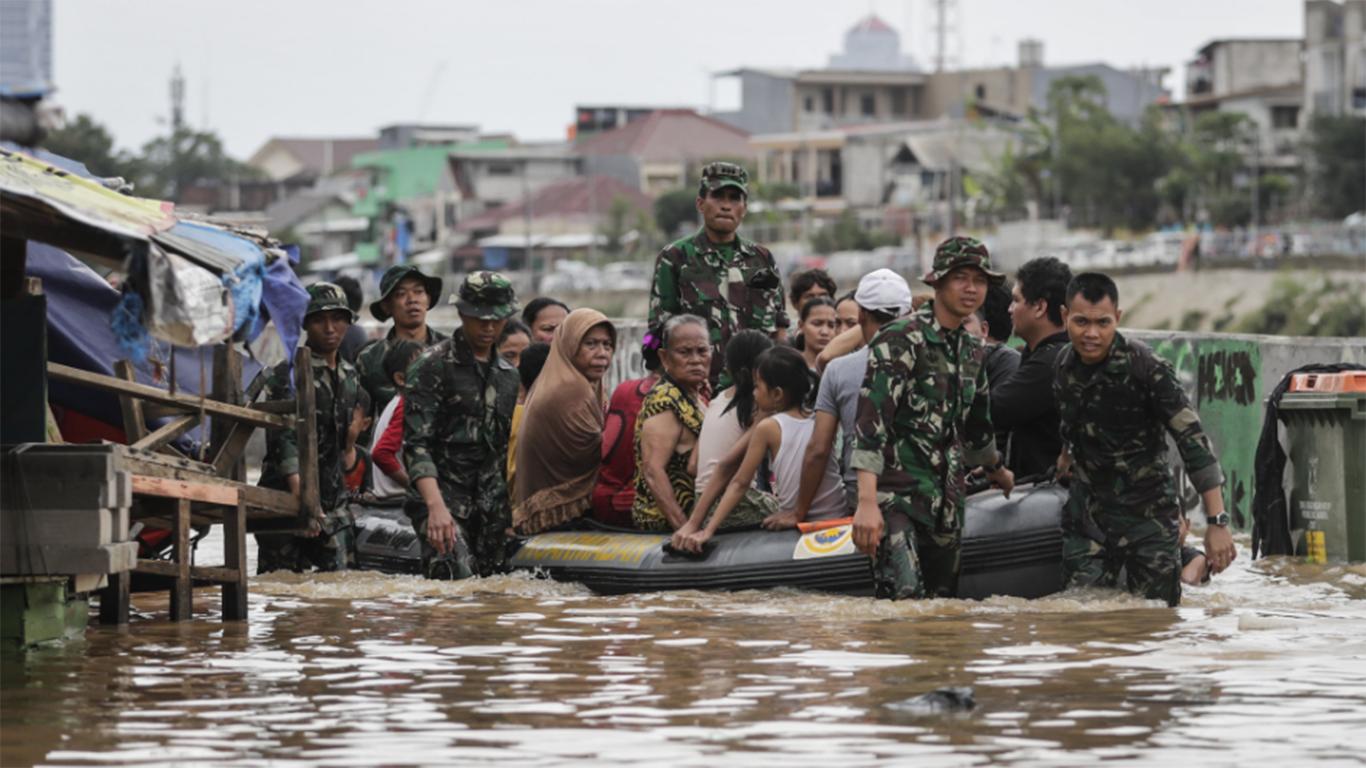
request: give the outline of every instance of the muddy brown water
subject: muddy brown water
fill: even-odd
[[[888,602],[786,591],[595,596],[579,587],[515,576],[447,584],[369,573],[264,576],[253,579],[250,623],[220,624],[211,590],[200,595],[200,620],[178,625],[166,621],[164,595],[137,596],[135,623],[125,631],[91,626],[84,640],[5,659],[0,687],[0,765],[272,766],[665,764],[672,765],[1097,765],[1358,765],[1366,761],[1366,566],[1307,566],[1284,560],[1247,562],[1246,555],[1208,587],[1190,589],[1178,610],[1111,592],[1071,592],[1040,600]],[[974,688],[978,707],[965,714],[914,714],[891,705],[948,684]]]

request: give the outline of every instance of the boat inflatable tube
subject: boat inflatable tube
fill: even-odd
[[[782,587],[860,595],[872,595],[871,560],[854,549],[850,524],[808,532],[749,530],[717,534],[703,557],[682,556],[666,550],[668,535],[605,529],[542,533],[525,539],[510,561],[515,570],[533,571],[561,581],[578,582],[601,595],[687,589],[716,590],[764,589]],[[971,496],[967,504],[958,597],[976,600],[999,594],[1033,599],[1059,591],[1062,586],[1062,512],[1067,499],[1066,490],[1052,484],[1018,487],[1008,499],[995,489]],[[358,567],[395,573],[421,573],[420,545],[403,510],[360,507],[356,511]]]

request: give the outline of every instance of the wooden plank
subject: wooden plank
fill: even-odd
[[[129,623],[130,613],[130,574],[126,572],[108,574],[108,584],[100,593],[99,622],[104,625],[121,625]]]
[[[198,482],[133,474],[132,479],[132,490],[135,495],[146,495],[187,501],[197,501],[234,507],[238,501],[238,489],[232,485],[207,482]]]
[[[175,503],[175,513],[173,531],[172,557],[175,568],[174,579],[170,596],[170,617],[172,621],[185,621],[192,619],[193,603],[193,584],[191,578],[191,561],[193,555],[190,540],[192,530],[190,500],[181,499]]]
[[[123,426],[127,442],[131,444],[144,438],[147,434],[142,403],[139,399],[120,394],[119,401],[123,419]],[[114,370],[119,377],[126,382],[135,384],[135,369],[131,362],[126,360],[119,360],[114,363]],[[49,362],[49,375],[53,375],[50,367],[54,364]]]
[[[242,578],[242,574],[236,569],[226,567],[204,566],[192,566],[189,570],[189,577],[192,582],[207,582],[215,584],[235,583]],[[139,559],[134,570],[139,573],[164,577],[174,579],[178,577],[180,570],[179,564],[169,561],[159,560]]]
[[[234,621],[247,620],[248,613],[246,527],[248,512],[246,499],[239,499],[238,505],[224,513],[224,552],[225,568],[234,571],[235,579],[223,582],[222,595],[222,621]]]
[[[247,504],[250,510],[274,513],[272,516],[287,516],[298,517],[300,513],[300,500],[289,492],[247,485],[239,488],[239,498]],[[253,513],[253,518],[262,516]]]
[[[228,433],[226,439],[213,455],[213,470],[216,474],[225,478],[229,477],[235,480],[245,480],[245,466],[242,460],[243,454],[255,430],[250,425],[234,424]]]
[[[296,351],[294,369],[296,395],[297,441],[299,465],[301,523],[307,524],[322,519],[320,500],[317,434],[316,403],[310,351],[307,347],[301,347]]]
[[[214,400],[232,405],[243,405],[244,401],[241,383],[241,356],[231,342],[214,347],[212,396]],[[223,417],[213,417],[210,425],[211,433],[208,454],[217,474],[240,482],[246,479],[245,463],[240,459],[240,453],[233,460],[221,465],[217,462],[223,448],[239,425]]]
[[[48,372],[50,377],[122,395],[128,395],[158,404],[176,407],[189,411],[198,411],[202,410],[211,415],[224,417],[261,427],[272,428],[283,428],[291,426],[291,420],[283,416],[261,412],[250,408],[206,399],[202,403],[199,397],[172,393],[158,388],[101,375],[49,361]]]
[[[187,415],[174,419],[156,430],[133,442],[130,447],[146,450],[155,450],[178,438],[195,427],[199,420],[197,416]]]
[[[255,410],[265,413],[279,414],[291,416],[296,413],[297,407],[295,400],[280,400],[276,401],[264,401],[257,403],[253,403],[250,407]]]

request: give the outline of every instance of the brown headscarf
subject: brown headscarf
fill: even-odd
[[[606,403],[602,381],[592,384],[572,363],[586,334],[597,325],[607,325],[615,346],[616,330],[606,316],[594,309],[580,308],[570,313],[556,331],[546,363],[527,397],[517,443],[516,470],[512,517],[514,530],[526,536],[580,517],[591,505],[591,498],[601,460],[601,442],[604,429]]]

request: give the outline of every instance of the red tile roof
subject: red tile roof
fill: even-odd
[[[747,132],[689,109],[667,109],[657,111],[612,130],[585,139],[576,145],[576,150],[585,156],[622,155],[648,161],[670,161],[719,157],[752,157],[756,153],[749,145]]]
[[[634,208],[649,211],[653,202],[650,196],[614,178],[603,176],[571,178],[555,182],[532,194],[530,207],[533,217],[556,217],[605,215],[616,197],[622,197]],[[481,213],[459,223],[456,230],[465,232],[496,229],[504,220],[523,217],[526,206],[522,200]]]

